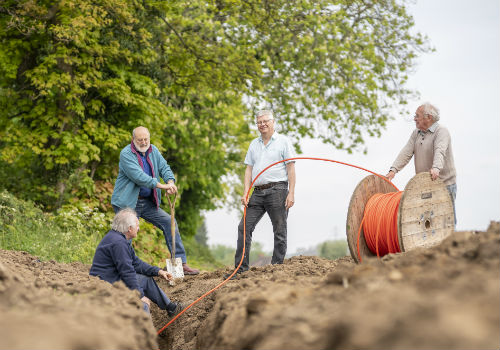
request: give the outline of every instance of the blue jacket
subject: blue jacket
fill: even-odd
[[[142,274],[148,276],[157,276],[160,268],[148,264],[139,259],[135,254],[133,247],[127,240],[124,234],[111,229],[104,237],[99,244],[96,250],[91,268],[89,274],[95,276],[97,276],[106,281],[112,283],[122,280],[129,289],[139,290],[142,298],[145,294],[137,281],[136,273]]]
[[[153,191],[155,203],[159,207],[161,200],[161,189],[155,188],[161,177],[166,183],[170,180],[176,180],[170,167],[157,148],[153,145],[147,150],[146,154],[153,176],[147,175],[143,170],[143,164],[138,152],[135,147],[132,141],[131,144],[121,150],[119,164],[119,172],[115,184],[111,200],[111,204],[120,208],[127,208],[125,207],[135,208],[141,186],[142,187],[157,189]]]

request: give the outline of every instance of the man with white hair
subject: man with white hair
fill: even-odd
[[[414,155],[415,169],[416,173],[425,172],[429,171],[432,179],[441,178],[446,186],[452,199],[454,211],[455,211],[455,202],[457,190],[455,169],[450,135],[447,129],[438,123],[440,117],[438,108],[429,103],[425,103],[417,108],[414,120],[416,124],[416,128],[412,133],[409,140],[397,157],[386,176],[388,179],[392,180],[397,172],[403,169]],[[456,222],[456,213],[455,215],[455,224]]]
[[[143,305],[145,311],[149,312],[150,301],[156,303],[160,309],[167,311],[168,315],[172,317],[176,315],[185,307],[180,303],[172,302],[159,287],[152,276],[160,276],[169,281],[174,278],[171,274],[157,267],[148,264],[137,257],[133,248],[129,241],[137,236],[139,228],[139,221],[136,213],[133,209],[127,208],[118,212],[113,219],[112,228],[104,237],[97,247],[89,274],[100,278],[110,283],[114,283],[118,281],[122,280],[129,289],[139,291]]]
[[[248,270],[252,235],[255,227],[266,212],[269,216],[273,225],[274,239],[274,249],[271,264],[282,264],[287,250],[287,222],[288,210],[294,205],[295,175],[295,161],[283,162],[273,166],[259,176],[254,185],[254,190],[248,202],[246,196],[252,182],[265,168],[272,164],[295,156],[292,144],[288,138],[275,132],[275,121],[271,110],[262,110],[257,113],[256,123],[261,136],[253,140],[250,145],[244,162],[247,166],[244,179],[244,192],[240,202],[247,207],[246,216],[246,229],[245,252],[242,264],[238,270],[238,274]],[[242,218],[238,228],[238,234],[237,247],[235,255],[235,268],[239,265],[242,256],[243,246],[244,223]]]
[[[167,162],[156,147],[150,143],[150,134],[147,128],[141,126],[134,129],[132,133],[132,142],[121,150],[119,164],[119,171],[114,188],[111,201],[115,213],[125,207],[135,208],[138,216],[162,230],[168,248],[170,252],[175,248],[175,256],[181,258],[185,275],[199,275],[199,270],[192,268],[187,265],[186,253],[176,224],[176,230],[175,247],[172,247],[171,222],[170,215],[160,208],[161,198],[161,189],[165,190],[167,194],[177,193],[174,174]],[[165,184],[160,183],[160,177],[164,180]]]

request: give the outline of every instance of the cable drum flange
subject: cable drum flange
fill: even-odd
[[[453,202],[450,193],[441,179],[432,180],[429,172],[423,172],[416,175],[409,181],[404,190],[401,200],[398,212],[398,238],[401,251],[409,251],[421,247],[431,247],[437,245],[455,231]]]

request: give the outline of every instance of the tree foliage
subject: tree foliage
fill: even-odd
[[[88,0],[0,0],[0,186],[53,210],[66,203],[87,202],[109,208],[109,196],[117,171],[119,150],[130,142],[130,131],[141,124],[150,129],[153,143],[161,150],[176,174],[181,194],[177,211],[182,233],[193,236],[201,221],[200,210],[211,208],[229,192],[223,176],[242,173],[241,163],[251,136],[249,125],[254,108],[271,107],[279,117],[283,130],[297,142],[301,136],[315,136],[341,149],[353,150],[362,145],[365,134],[378,135],[388,118],[390,106],[404,104],[409,92],[404,85],[417,53],[428,49],[421,35],[411,33],[413,22],[402,1],[390,0],[372,1],[350,0],[325,1],[245,0],[189,1]]]
[[[233,247],[221,244],[217,244],[210,247],[211,253],[215,260],[224,265],[233,267],[235,263],[235,248]],[[249,259],[249,264],[251,265],[255,262],[264,257],[269,257],[270,259],[273,253],[264,251],[264,246],[261,242],[256,241],[252,242]]]
[[[225,266],[234,266],[234,260],[235,248],[233,247],[228,246],[220,244],[216,244],[218,245],[211,246],[210,249],[212,256],[219,262]]]
[[[200,245],[206,247],[208,247],[208,235],[205,218],[203,218],[201,224],[198,228],[196,233],[194,237],[195,241]]]
[[[348,253],[347,246],[347,242],[344,240],[328,240],[318,245],[319,256],[328,259],[333,260],[342,257],[346,256]]]

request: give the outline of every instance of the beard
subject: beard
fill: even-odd
[[[150,145],[149,141],[147,144],[147,145],[142,147],[139,145],[134,141],[135,148],[139,151],[139,152],[144,153],[149,149]]]

